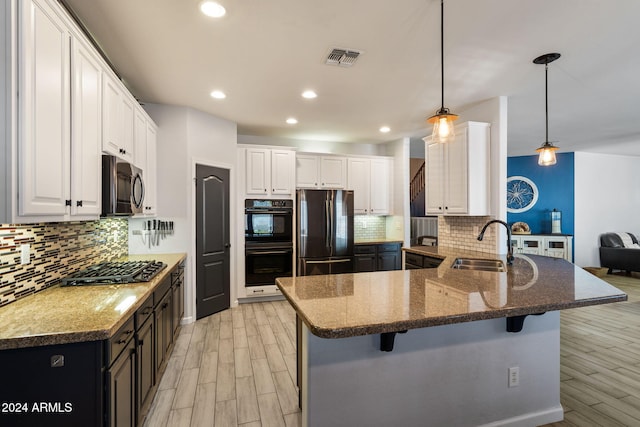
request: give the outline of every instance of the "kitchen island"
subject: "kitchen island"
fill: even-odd
[[[550,257],[518,255],[506,272],[468,271],[450,268],[457,257],[496,258],[491,255],[441,249],[443,261],[438,268],[385,272],[282,278],[277,280],[278,285],[295,310],[299,320],[299,376],[303,426],[341,425],[466,426],[486,425],[535,426],[563,419],[559,393],[560,310],[627,300],[624,293],[567,261]]]

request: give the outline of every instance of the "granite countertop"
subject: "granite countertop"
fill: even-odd
[[[438,268],[366,273],[277,278],[277,285],[313,334],[323,338],[339,338],[388,332],[488,319],[517,316],[627,300],[626,294],[579,267],[562,259],[533,255],[517,254],[513,266],[503,273],[450,269],[455,257],[504,258],[495,255],[437,247],[420,247],[405,250],[445,259]]]
[[[98,285],[62,287],[57,285],[31,295],[0,308],[0,350],[18,348],[109,339],[129,319],[174,267],[187,257],[185,253],[171,254],[128,255],[117,261],[152,260],[162,261],[168,266],[149,282],[117,285]]]

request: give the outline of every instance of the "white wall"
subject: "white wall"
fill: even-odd
[[[299,152],[322,153],[328,153],[348,155],[384,155],[385,149],[384,144],[374,144],[352,143],[325,141],[302,140],[270,137],[246,135],[238,135],[238,144],[261,145],[295,147]]]
[[[235,177],[237,128],[235,123],[190,108],[156,104],[145,104],[145,109],[158,126],[157,150],[158,156],[158,186],[157,195],[158,212],[157,219],[169,221],[174,221],[175,234],[161,241],[160,245],[150,248],[141,241],[140,236],[132,235],[133,230],[141,230],[144,219],[130,218],[129,253],[161,253],[184,252],[188,253],[187,266],[185,274],[185,317],[182,322],[189,323],[195,320],[195,223],[194,219],[195,189],[194,183],[196,163],[230,169],[230,207],[235,207]],[[236,257],[232,249],[230,266],[231,274],[231,302],[236,300],[235,270]],[[236,247],[235,218],[232,210],[230,218],[231,242],[232,248]]]
[[[574,154],[575,168],[575,216],[574,220],[575,246],[575,264],[583,267],[600,265],[599,254],[599,235],[605,232],[616,231],[628,231],[640,236],[640,181],[638,177],[640,170],[640,157],[614,155],[580,152]]]
[[[409,246],[410,242],[410,219],[409,170],[410,142],[410,138],[404,138],[386,144],[386,155],[394,157],[393,164],[392,207],[393,215],[386,218],[386,239],[395,239],[403,241],[405,246]]]

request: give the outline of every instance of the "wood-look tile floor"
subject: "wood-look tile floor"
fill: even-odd
[[[288,302],[284,301],[245,304],[213,315],[182,327],[145,424],[146,427],[159,426],[175,427],[179,426],[254,427],[280,426],[289,427],[301,425],[296,384],[295,315]]]
[[[301,426],[300,411],[297,406],[295,342],[295,314],[285,300],[241,305],[198,321],[182,328],[144,426],[218,426],[222,427]],[[640,276],[629,277],[609,275],[604,279],[628,293],[630,301],[562,311],[561,318],[561,402],[565,411],[565,420],[546,427],[640,426]]]

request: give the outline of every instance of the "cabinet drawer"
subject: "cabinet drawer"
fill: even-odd
[[[175,285],[180,282],[181,283],[183,282],[184,278],[184,265],[180,263],[171,273],[171,286]]]
[[[143,304],[136,312],[135,317],[135,328],[137,331],[145,321],[153,312],[154,304],[154,300],[153,295],[150,295]]]
[[[413,254],[415,253],[406,252],[405,257],[405,262],[412,265],[417,267],[422,268],[423,264],[423,258],[421,255]]]
[[[133,316],[107,341],[106,348],[106,365],[109,366],[113,363],[118,356],[131,340],[134,334],[134,320]]]
[[[433,257],[425,256],[423,256],[423,259],[422,264],[423,268],[437,268],[443,261],[442,259]]]
[[[170,289],[172,281],[171,281],[170,277],[165,277],[162,281],[158,286],[154,292],[154,298],[153,298],[156,305],[160,302],[169,289]]]
[[[354,245],[354,254],[375,254],[376,252],[376,246],[374,245],[360,245],[356,244],[358,245]]]
[[[378,251],[379,253],[384,252],[396,252],[400,250],[400,243],[386,243],[384,244],[379,244],[378,247]]]

